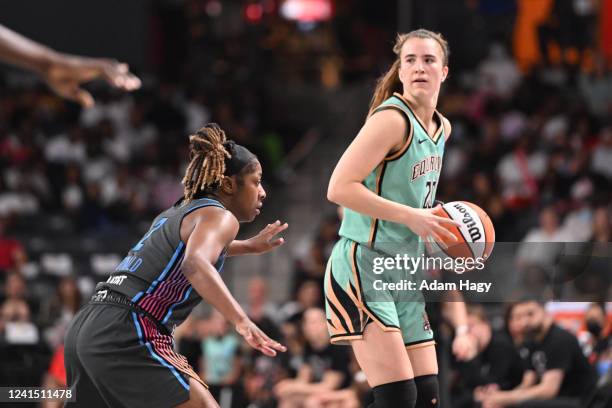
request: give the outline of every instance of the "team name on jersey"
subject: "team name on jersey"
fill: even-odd
[[[412,167],[412,175],[411,182],[433,171],[440,172],[442,167],[442,157],[438,156],[430,156],[417,163]]]
[[[133,273],[134,272],[140,267],[143,261],[142,258],[140,258],[136,256],[126,256],[122,261],[116,268],[115,271],[128,271]]]

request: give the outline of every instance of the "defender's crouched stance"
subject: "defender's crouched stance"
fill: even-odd
[[[284,346],[269,338],[253,324],[225,286],[220,276],[226,256],[266,252],[282,244],[282,238],[272,239],[288,226],[277,221],[269,225],[256,236],[246,241],[235,241],[240,222],[251,221],[259,214],[265,192],[261,185],[262,170],[256,156],[243,147],[226,140],[224,131],[214,124],[209,124],[190,137],[190,162],[183,180],[185,188],[184,197],[173,206],[157,216],[146,234],[130,251],[107,281],[99,283],[90,303],[77,314],[67,334],[65,345],[65,360],[68,384],[76,395],[76,402],[66,403],[66,407],[164,407],[218,407],[205,384],[189,365],[185,357],[175,352],[172,329],[184,321],[191,311],[203,298],[222,313],[251,346],[270,356],[285,350]]]

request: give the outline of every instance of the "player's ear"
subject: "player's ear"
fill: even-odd
[[[448,75],[449,70],[448,66],[444,66],[442,72],[443,73],[442,77],[442,81],[443,83],[446,79]]]
[[[229,177],[228,176],[224,176],[220,183],[220,187],[219,187],[222,192],[226,194],[231,195],[235,193],[237,189],[237,184],[235,179],[233,176]]]
[[[401,62],[399,62],[398,65],[398,75],[400,82],[404,83],[404,73],[401,69]]]

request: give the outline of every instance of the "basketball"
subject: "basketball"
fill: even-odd
[[[464,201],[454,201],[445,204],[436,211],[436,215],[452,219],[460,223],[460,227],[450,225],[446,228],[457,237],[458,241],[452,242],[443,242],[449,247],[445,249],[434,244],[435,252],[440,251],[453,258],[478,258],[487,259],[491,254],[495,241],[495,232],[493,224],[489,216],[478,206],[472,203]]]

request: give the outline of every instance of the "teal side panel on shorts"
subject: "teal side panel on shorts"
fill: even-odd
[[[332,341],[342,341],[352,338],[360,338],[368,318],[363,310],[359,288],[359,282],[354,273],[351,255],[353,242],[342,238],[334,247],[326,268],[324,291],[325,295],[326,315],[329,333]]]
[[[413,345],[433,340],[433,332],[431,329],[425,309],[425,302],[401,302],[396,305],[398,312],[398,316],[401,323],[401,330],[404,343],[407,346]]]

